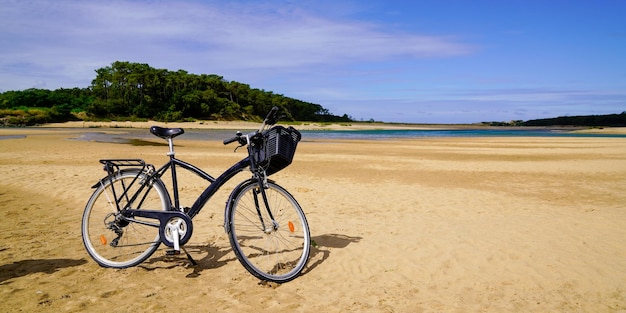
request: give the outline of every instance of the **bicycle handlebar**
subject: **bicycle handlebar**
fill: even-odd
[[[233,142],[238,141],[239,137],[232,137],[234,138],[227,139],[222,142],[224,143],[222,144],[227,145]]]
[[[261,132],[267,126],[271,126],[276,124],[279,118],[277,114],[279,110],[278,106],[274,106],[268,113],[259,131],[249,134],[251,135],[255,135]],[[223,141],[223,145],[227,145],[236,141],[240,143],[243,146],[247,144],[248,139],[242,135],[242,133],[238,131],[235,137],[230,138]]]
[[[277,113],[279,109],[278,107],[274,106],[270,111],[266,117],[264,121],[264,124],[269,125],[275,125],[278,120]]]
[[[241,143],[242,134],[239,130],[236,134],[236,136],[232,138],[224,140],[223,143],[225,145],[229,144],[233,142],[238,141],[243,145],[242,141]]]

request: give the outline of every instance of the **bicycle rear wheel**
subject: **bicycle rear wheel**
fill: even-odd
[[[265,206],[259,185],[254,181],[250,180],[242,185],[234,194],[229,211],[229,238],[234,252],[241,263],[251,274],[262,280],[284,283],[293,279],[299,275],[304,268],[308,260],[310,249],[310,236],[308,224],[302,209],[290,193],[278,185],[272,182],[268,182],[265,191],[269,208]]]
[[[135,217],[135,220],[156,225],[157,227],[131,221],[122,217],[119,213],[116,204],[116,196],[121,209],[130,202],[129,208],[135,209],[158,210],[168,210],[170,205],[170,198],[164,185],[158,180],[154,180],[149,184],[145,174],[133,170],[116,173],[113,178],[102,180],[86,205],[82,220],[82,232],[83,242],[88,253],[102,267],[123,268],[138,265],[152,255],[158,248],[160,244],[158,221],[150,219],[143,219]],[[139,191],[138,195],[134,201],[132,199]],[[143,185],[143,190],[139,188]]]

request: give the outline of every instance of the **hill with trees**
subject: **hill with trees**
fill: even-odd
[[[28,125],[75,120],[154,120],[166,122],[201,120],[246,120],[259,121],[274,105],[281,108],[286,120],[321,122],[348,122],[353,120],[348,115],[338,116],[332,114],[321,105],[298,100],[268,91],[254,88],[239,82],[225,80],[222,76],[211,74],[191,74],[183,70],[174,71],[153,68],[146,64],[117,61],[108,66],[96,70],[96,76],[88,88],[80,88],[48,90],[44,89],[29,89],[21,91],[7,91],[0,94],[0,125]]]

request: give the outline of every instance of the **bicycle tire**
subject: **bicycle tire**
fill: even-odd
[[[89,255],[101,266],[111,268],[125,268],[135,266],[149,258],[158,248],[161,242],[159,235],[159,228],[138,223],[123,221],[116,223],[114,222],[117,211],[112,191],[112,185],[118,198],[126,198],[121,197],[124,187],[129,188],[129,199],[139,188],[140,184],[145,184],[147,180],[145,174],[135,170],[119,171],[110,179],[106,178],[101,181],[87,203],[82,218],[82,236],[84,245]],[[134,209],[168,210],[171,202],[166,188],[160,180],[151,179],[153,183],[142,190],[142,196],[137,198],[136,203],[146,195],[139,208],[134,203],[130,206]],[[127,199],[119,199],[122,207],[127,203]],[[131,186],[127,185],[137,177],[137,181]],[[145,219],[146,222],[155,223],[152,219]],[[119,229],[117,234],[113,228]],[[122,233],[118,234],[121,228]]]
[[[235,255],[247,271],[261,280],[282,283],[287,282],[297,277],[305,267],[310,253],[310,236],[309,227],[304,213],[295,199],[286,189],[268,180],[265,192],[271,210],[278,227],[263,227],[258,216],[253,193],[258,193],[258,203],[260,203],[262,220],[267,225],[272,223],[263,203],[258,183],[252,180],[248,180],[235,190],[230,199],[227,213],[229,217],[229,239]]]

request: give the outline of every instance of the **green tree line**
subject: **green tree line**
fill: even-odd
[[[594,115],[578,116],[564,116],[553,118],[530,120],[520,124],[524,126],[553,126],[557,125],[564,126],[593,126],[598,127],[602,126],[613,127],[622,127],[626,126],[626,112],[622,112],[621,114]]]
[[[96,76],[89,87],[81,88],[48,90],[42,89],[30,89],[0,93],[0,125],[27,125],[74,120],[154,120],[168,122],[197,120],[259,120],[274,106],[280,107],[285,120],[321,122],[348,122],[353,120],[345,114],[341,116],[334,115],[321,105],[295,99],[260,89],[252,88],[248,85],[238,82],[225,80],[222,76],[211,74],[191,74],[182,70],[174,71],[153,68],[146,64],[117,61],[108,66],[96,70]]]
[[[482,125],[493,126],[523,126],[536,127],[559,126],[573,126],[596,127],[626,127],[626,111],[619,114],[593,115],[569,116],[562,116],[553,118],[537,119],[524,121],[522,120],[515,120],[507,122],[500,122],[494,121],[481,123]]]

